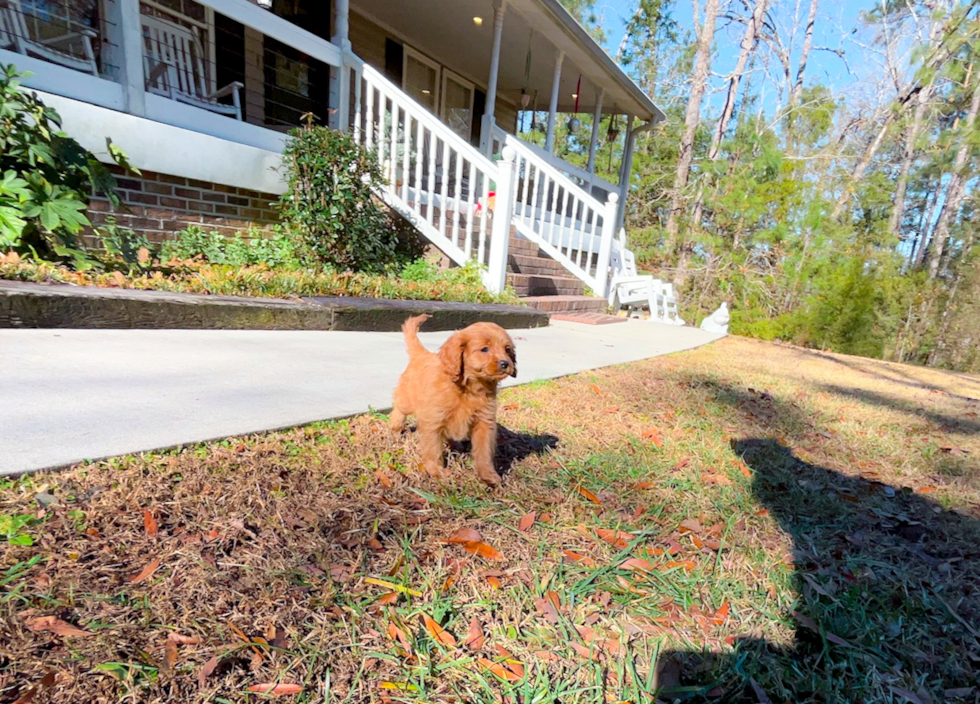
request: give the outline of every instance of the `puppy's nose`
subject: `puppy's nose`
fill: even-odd
[[[498,366],[502,371],[506,371],[510,369],[512,365],[510,361],[506,359],[498,360]]]

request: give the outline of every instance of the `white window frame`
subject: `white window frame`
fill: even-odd
[[[407,89],[408,58],[413,58],[433,69],[435,72],[435,84],[434,88],[436,93],[434,97],[433,103],[435,107],[434,113],[438,116],[441,106],[442,65],[406,44],[403,44],[404,57],[403,58],[403,66],[402,83],[403,89]]]
[[[446,68],[443,68],[440,84],[440,92],[439,115],[441,120],[448,125],[448,116],[445,103],[446,89],[446,83],[449,79],[470,91],[470,102],[469,106],[470,120],[469,128],[472,132],[474,117],[474,106],[475,100],[476,84],[464,78],[458,74]]]

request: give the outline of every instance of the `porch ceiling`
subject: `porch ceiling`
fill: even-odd
[[[652,101],[564,9],[558,0],[508,0],[504,23],[497,95],[519,105],[521,90],[525,85],[525,71],[529,40],[531,47],[531,67],[528,89],[533,97],[537,90],[537,110],[548,111],[557,48],[564,50],[566,57],[563,65],[559,106],[560,112],[573,112],[575,105],[574,94],[580,73],[583,78],[578,111],[585,113],[593,112],[599,86],[605,87],[604,112],[632,114],[644,121],[662,118],[662,114]],[[415,48],[481,86],[485,86],[489,72],[493,30],[493,0],[351,0],[351,9],[374,21]],[[475,26],[474,16],[483,17],[482,26]]]

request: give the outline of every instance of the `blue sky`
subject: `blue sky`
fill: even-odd
[[[838,91],[857,90],[864,79],[875,78],[873,62],[869,63],[865,51],[855,41],[860,38],[863,43],[868,39],[866,30],[862,29],[860,14],[863,9],[871,6],[873,0],[855,1],[821,0],[814,32],[814,47],[827,47],[844,50],[847,61],[828,51],[816,50],[811,52],[807,73],[807,84],[820,82]],[[595,9],[602,18],[607,37],[606,48],[614,54],[625,32],[625,20],[630,14],[637,0],[599,0]],[[744,25],[719,21],[716,37],[716,52],[712,67],[714,73],[724,75],[732,69],[737,57]],[[802,43],[803,23],[809,8],[808,0],[772,0],[787,42],[792,24],[791,17],[797,5],[801,19],[796,51],[792,54],[792,67],[795,72],[798,48]],[[693,31],[692,0],[675,0],[673,14],[680,27],[687,31]],[[702,8],[704,0],[696,0]],[[856,34],[850,33],[856,28],[860,29]]]

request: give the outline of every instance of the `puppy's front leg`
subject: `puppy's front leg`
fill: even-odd
[[[444,445],[444,440],[440,432],[420,423],[418,429],[420,440],[420,452],[422,460],[423,468],[430,476],[438,480],[445,480],[448,475],[443,469],[442,456]]]
[[[492,420],[481,420],[477,421],[472,430],[471,436],[473,463],[479,478],[490,487],[500,486],[502,479],[495,469],[494,464],[496,445],[496,422]]]

